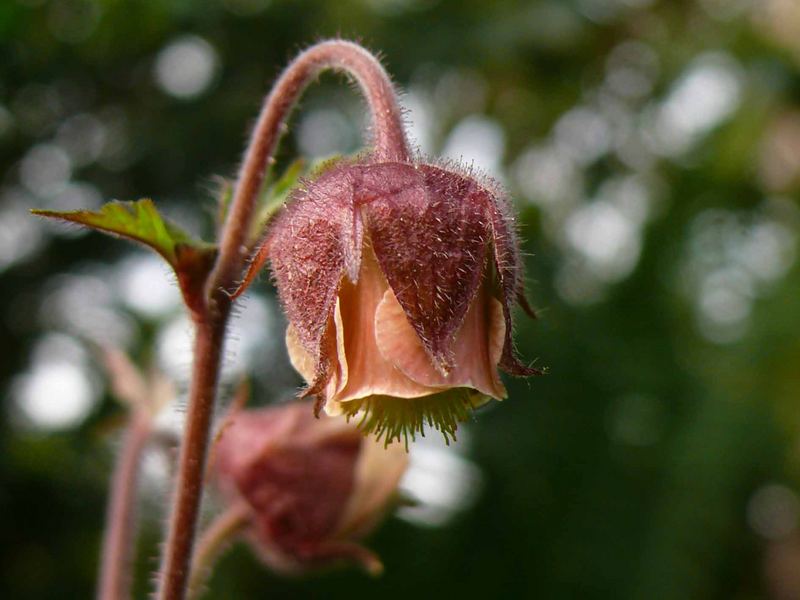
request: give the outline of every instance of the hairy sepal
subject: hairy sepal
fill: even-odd
[[[358,189],[358,201],[364,204],[368,231],[375,254],[388,283],[437,370],[446,375],[453,366],[452,344],[478,289],[484,270],[489,234],[484,208],[486,192],[469,179],[457,174],[429,165],[414,166],[397,163],[384,163],[364,167]]]
[[[325,172],[314,182],[307,182],[293,193],[285,209],[276,219],[270,230],[267,240],[273,275],[283,305],[289,320],[295,328],[300,342],[315,360],[317,377],[306,391],[306,395],[319,393],[328,381],[331,367],[326,346],[331,343],[329,327],[342,278],[345,274],[355,281],[358,277],[363,239],[363,226],[355,205],[353,180],[347,168],[334,168]]]
[[[524,310],[532,316],[536,316],[524,296],[521,258],[511,210],[505,197],[499,194],[493,194],[487,196],[484,210],[491,228],[492,248],[492,256],[499,284],[504,317],[506,324],[504,345],[499,365],[503,370],[512,375],[522,377],[542,374],[541,370],[524,365],[516,355],[513,347],[512,308],[515,301],[519,301]]]

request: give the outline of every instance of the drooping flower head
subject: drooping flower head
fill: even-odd
[[[253,204],[248,198],[260,187],[265,167],[289,112],[304,88],[322,69],[329,68],[348,74],[362,91],[370,114],[370,153],[356,161],[341,161],[296,190],[267,231],[236,294],[243,292],[267,259],[271,259],[272,271],[289,323],[287,342],[292,363],[309,383],[304,395],[317,397],[317,406],[330,414],[358,415],[364,428],[390,440],[412,436],[428,423],[449,438],[474,406],[507,395],[496,369],[524,377],[539,372],[517,361],[513,351],[511,309],[517,299],[530,312],[522,294],[522,273],[512,214],[500,187],[450,168],[417,162],[409,151],[396,91],[376,57],[357,44],[333,39],[303,51],[281,75],[260,116],[253,143],[242,170],[252,176],[236,191],[243,200],[232,204],[231,223],[246,223]],[[222,248],[235,257],[248,246],[241,235],[232,235],[223,241]]]
[[[287,342],[292,363],[308,382],[305,395],[315,395],[328,414],[358,415],[362,426],[389,441],[413,435],[429,423],[449,438],[473,407],[507,396],[497,368],[521,377],[538,373],[515,358],[512,342],[512,304],[519,299],[523,304],[521,266],[513,219],[506,199],[497,186],[437,165],[363,160],[338,163],[296,191],[270,229],[266,242],[279,295],[289,320]]]
[[[230,502],[245,502],[249,516],[248,537],[266,564],[280,573],[296,574],[341,563],[357,564],[373,574],[380,572],[381,564],[378,558],[358,541],[372,530],[391,505],[397,494],[397,486],[408,464],[408,458],[404,450],[396,444],[385,448],[375,440],[365,437],[342,417],[315,418],[309,402],[300,402],[268,408],[238,411],[231,416],[216,445],[213,463],[218,486]]]

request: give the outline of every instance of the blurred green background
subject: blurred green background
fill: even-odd
[[[797,263],[800,208],[800,4],[795,0],[339,0],[331,2],[270,0],[2,0],[0,18],[0,597],[9,599],[88,598],[93,594],[107,483],[123,411],[110,397],[91,344],[111,344],[168,373],[185,394],[189,330],[170,273],[145,251],[112,239],[33,219],[27,209],[97,207],[103,200],[151,197],[171,217],[210,240],[218,176],[232,176],[264,92],[290,57],[312,41],[335,35],[352,37],[379,51],[403,92],[411,137],[421,153],[470,163],[505,183],[520,211],[530,299],[542,310],[538,321],[519,319],[517,341],[522,355],[550,368],[548,377],[509,383],[510,399],[480,412],[449,451],[428,439],[407,487],[428,505],[390,520],[370,541],[385,561],[387,573],[376,582],[353,570],[288,581],[270,575],[242,545],[226,555],[211,582],[210,598],[584,598],[800,598],[800,268]],[[266,280],[243,304],[226,361],[226,390],[244,373],[254,377],[257,404],[283,397],[301,383],[289,366],[282,345],[284,323]],[[326,76],[308,92],[281,149],[280,161],[358,150],[364,123],[360,99],[340,77]],[[169,462],[155,450],[144,460],[137,596],[143,599],[157,561]],[[159,425],[169,431],[181,418],[178,408]]]

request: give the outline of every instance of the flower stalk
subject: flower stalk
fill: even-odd
[[[206,282],[204,298],[192,303],[196,308],[192,313],[195,324],[194,361],[185,433],[181,444],[178,469],[165,549],[162,560],[157,597],[161,600],[181,600],[185,598],[202,495],[204,474],[226,327],[232,303],[230,295],[243,276],[250,250],[248,238],[253,222],[257,197],[288,117],[297,100],[307,85],[323,70],[331,69],[347,73],[355,79],[367,101],[372,118],[373,154],[377,159],[405,162],[409,156],[396,95],[387,74],[373,56],[357,44],[339,40],[332,40],[315,45],[299,55],[285,70],[266,99],[251,138],[241,169],[229,213],[221,233],[219,254]]]
[[[227,221],[221,236],[219,258],[211,282],[211,291],[217,286],[230,291],[230,283],[240,280],[242,263],[248,252],[247,237],[253,217],[257,196],[284,129],[287,119],[306,86],[323,71],[330,69],[346,73],[356,81],[362,94],[366,98],[371,116],[372,152],[376,160],[407,162],[410,154],[403,128],[402,115],[396,99],[396,94],[388,75],[375,57],[358,44],[341,40],[331,40],[316,45],[301,53],[284,71],[265,100],[243,161]]]
[[[188,575],[201,501],[209,435],[213,413],[226,325],[229,312],[229,305],[222,305],[212,314],[207,313],[207,319],[196,323],[193,372],[185,430],[180,450],[176,483],[165,551],[163,558],[158,597],[164,600],[181,600],[185,598]]]
[[[198,541],[192,564],[188,585],[188,600],[197,600],[204,594],[206,582],[210,575],[214,563],[227,546],[232,543],[237,535],[245,529],[251,517],[251,511],[245,502],[239,502],[228,507],[211,522],[205,530]]]

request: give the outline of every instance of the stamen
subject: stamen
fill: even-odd
[[[456,440],[456,431],[459,423],[468,419],[473,409],[485,402],[486,397],[473,389],[463,387],[448,390],[419,398],[401,398],[377,395],[341,403],[347,420],[358,419],[357,426],[366,433],[374,435],[378,440],[383,439],[385,447],[401,439],[408,451],[409,439],[413,442],[417,433],[424,437],[425,426],[438,430],[443,436],[447,444]]]

